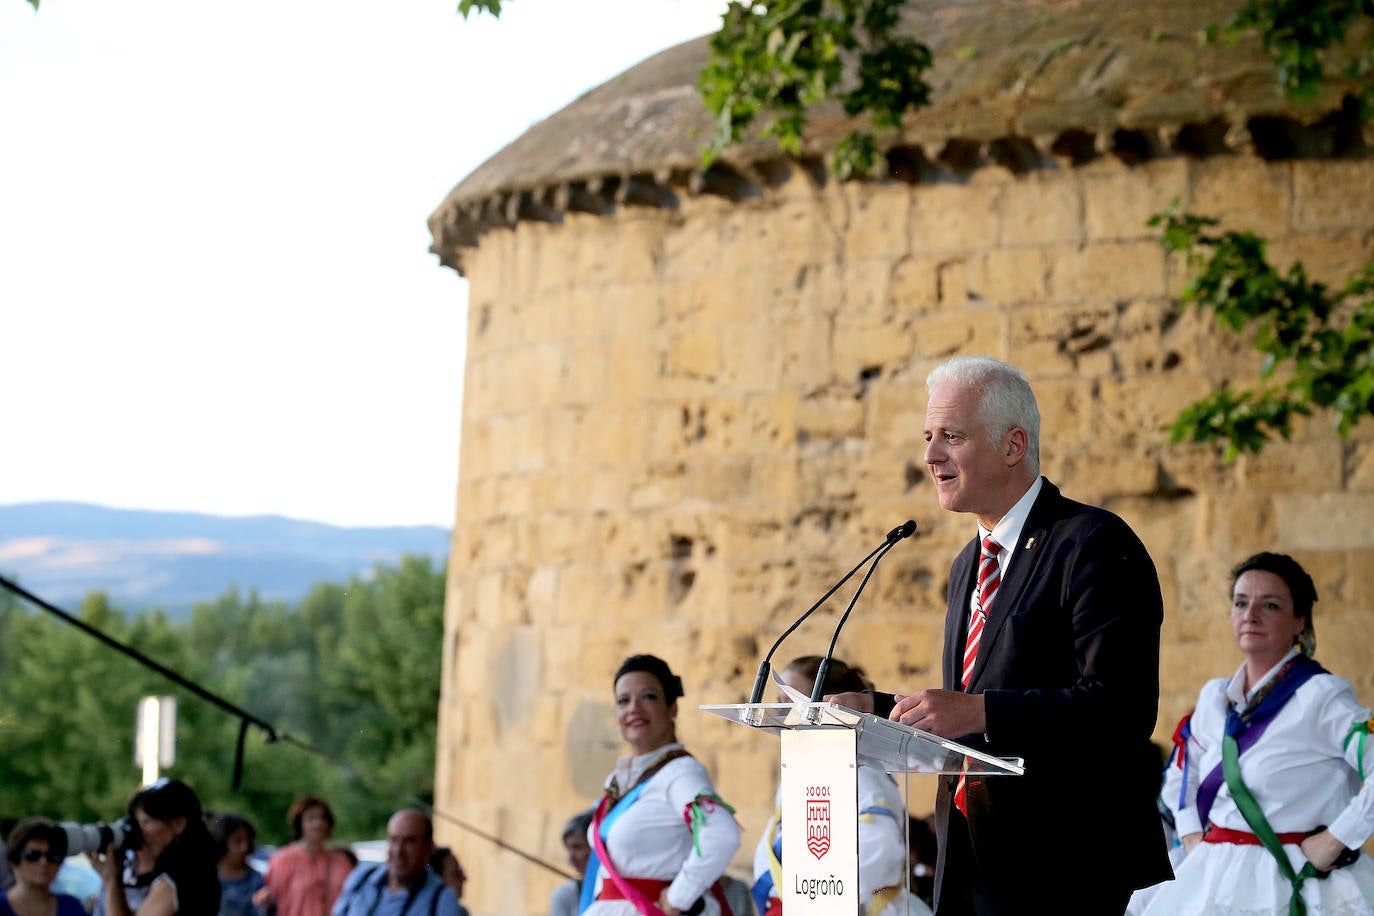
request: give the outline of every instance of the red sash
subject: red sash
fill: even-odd
[[[620,878],[620,884],[614,881],[604,882],[595,899],[600,900],[629,900],[635,902],[625,891],[627,887],[641,895],[641,899],[656,902],[663,892],[672,882],[664,880],[637,878]],[[718,880],[710,887],[710,892],[717,901],[723,916],[732,916],[732,911],[725,897],[721,884]],[[778,900],[778,914],[781,913],[781,902]]]
[[[662,880],[638,878],[621,878],[622,882],[637,891],[650,900],[657,900],[664,889],[668,887],[671,882]],[[613,882],[603,882],[596,899],[601,900],[625,900],[629,899],[619,885]]]
[[[1240,845],[1263,845],[1261,839],[1254,833],[1226,828],[1214,825],[1209,825],[1201,841],[1209,843],[1226,843]],[[1308,834],[1302,832],[1276,833],[1280,843],[1286,845],[1300,845]]]

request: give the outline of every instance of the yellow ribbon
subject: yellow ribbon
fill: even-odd
[[[866,916],[878,916],[902,891],[901,886],[890,886],[882,888],[875,892],[865,909]]]
[[[781,810],[779,804],[775,811],[767,827],[766,840],[769,871],[773,879],[773,885],[780,898],[783,878],[782,873],[782,865],[780,859],[775,853],[774,849],[777,836],[777,832],[780,828]]]

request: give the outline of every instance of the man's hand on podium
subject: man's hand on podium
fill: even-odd
[[[890,719],[941,737],[953,739],[986,732],[986,716],[984,699],[981,695],[938,689],[927,689],[908,695],[898,695]]]

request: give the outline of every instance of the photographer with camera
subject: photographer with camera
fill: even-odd
[[[107,845],[113,842],[123,861],[121,876],[126,902],[131,911],[136,911],[146,896],[154,876],[155,858],[142,847],[137,824],[125,816],[113,825],[89,825],[63,824],[68,830],[69,852],[85,851],[91,863],[95,866],[98,853]],[[95,896],[91,912],[93,916],[106,916],[106,895],[103,891]],[[111,830],[118,832],[118,838],[112,839],[109,834]],[[104,835],[99,834],[104,827]]]
[[[103,895],[105,916],[217,916],[220,889],[216,868],[217,848],[205,825],[199,799],[191,788],[178,780],[163,778],[134,794],[128,805],[129,818],[137,825],[145,858],[152,858],[153,864],[146,896],[131,907],[121,875],[124,851],[138,843],[128,836],[121,842],[111,840],[94,859],[106,888]]]
[[[51,887],[67,851],[66,833],[54,822],[44,817],[29,817],[18,822],[8,838],[6,857],[15,880],[14,886],[0,893],[0,916],[85,916],[85,910],[80,900],[67,894],[53,894]]]

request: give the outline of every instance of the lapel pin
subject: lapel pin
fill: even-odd
[[[1032,536],[1028,538],[1025,543],[1024,548],[1029,550],[1034,548],[1036,542],[1036,538]]]

